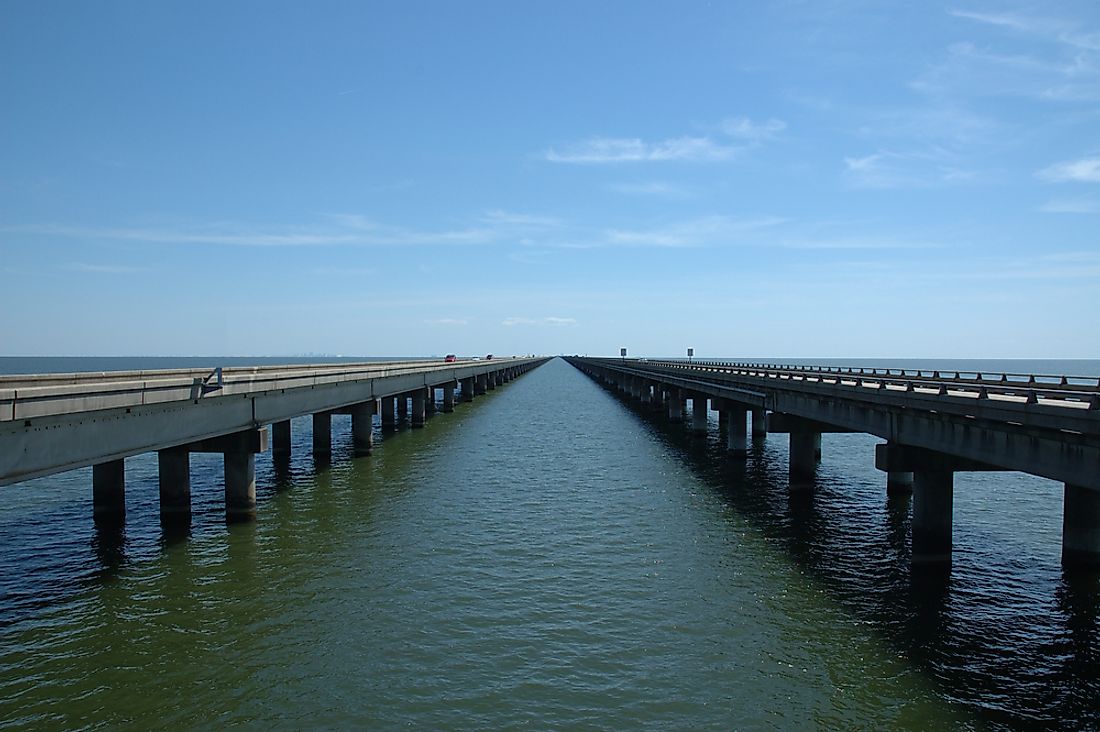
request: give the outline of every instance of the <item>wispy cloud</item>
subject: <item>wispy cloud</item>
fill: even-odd
[[[512,226],[526,228],[550,228],[562,225],[561,219],[555,217],[509,212],[497,209],[486,212],[482,219],[484,223],[497,226]]]
[[[722,122],[717,128],[720,135],[738,143],[734,145],[723,139],[716,139],[711,135],[673,137],[658,141],[648,141],[635,137],[593,137],[568,145],[561,149],[549,148],[543,155],[546,160],[559,163],[590,164],[679,161],[692,162],[715,162],[731,160],[744,151],[774,137],[787,127],[785,122],[773,118],[759,124],[746,117],[731,117]]]
[[[1100,213],[1100,199],[1055,199],[1048,202],[1039,207],[1040,211],[1046,213],[1071,214],[1091,214]]]
[[[1041,179],[1048,182],[1100,182],[1100,157],[1093,157],[1057,163],[1037,172],[1037,176]]]
[[[787,125],[784,121],[772,118],[760,123],[754,123],[749,117],[732,117],[722,121],[721,130],[728,136],[744,140],[759,141],[772,139],[786,129]]]
[[[553,148],[546,151],[545,158],[552,162],[582,164],[670,161],[710,162],[728,160],[735,156],[740,150],[736,147],[720,144],[707,137],[678,137],[655,142],[646,142],[639,138],[616,138],[596,137],[572,144],[560,151]]]
[[[79,262],[71,262],[64,267],[74,271],[90,273],[120,275],[141,273],[151,271],[146,267],[128,265],[108,264]]]
[[[467,326],[469,322],[465,319],[457,318],[437,318],[433,319],[428,319],[424,321],[427,324],[433,325],[456,326]]]
[[[744,239],[746,234],[779,225],[785,220],[776,216],[751,219],[737,219],[726,216],[715,215],[644,229],[611,229],[606,231],[604,240],[607,244],[623,246],[678,247],[695,247],[734,243]]]
[[[506,327],[523,326],[560,326],[575,325],[577,322],[575,318],[548,316],[540,318],[516,317],[508,317],[501,321],[501,325]]]
[[[214,224],[185,227],[124,227],[75,226],[59,224],[35,224],[0,228],[0,232],[5,232],[77,239],[125,241],[158,244],[252,247],[369,246],[471,245],[492,243],[499,240],[499,232],[491,227],[482,226],[433,231],[381,225],[359,215],[333,215],[328,217],[329,225],[270,228],[236,224]]]
[[[985,44],[962,42],[951,46],[946,59],[930,67],[910,85],[916,90],[931,94],[965,93],[979,95],[1023,96],[1057,102],[1100,101],[1100,32],[1084,28],[1080,23],[1049,16],[1038,16],[1014,13],[949,10],[951,16],[1003,31],[999,38],[991,38]],[[1008,51],[991,49],[990,44],[1011,44],[1014,40],[1025,44]]]
[[[690,191],[682,186],[658,181],[649,181],[647,182],[625,183],[611,184],[607,186],[608,190],[617,193],[628,195],[648,196],[681,199],[692,197]]]
[[[847,157],[843,159],[845,176],[853,186],[865,188],[887,188],[914,187],[971,182],[981,178],[978,172],[959,166],[956,154],[943,148],[933,147],[922,151],[902,152],[883,150],[861,157]]]

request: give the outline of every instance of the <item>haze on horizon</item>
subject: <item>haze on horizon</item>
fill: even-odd
[[[69,355],[558,353],[680,355],[690,345],[700,357],[764,354],[777,357],[1098,358],[1100,287],[1100,6],[1093,2],[786,2],[751,5],[703,2],[407,3],[130,2],[44,3],[5,2],[0,15],[0,355]]]

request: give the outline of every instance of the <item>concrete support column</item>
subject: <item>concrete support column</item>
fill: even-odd
[[[224,458],[225,500],[227,520],[236,520],[254,518],[256,511],[255,455],[250,452],[225,452]]]
[[[396,397],[396,402],[397,420],[402,423],[408,420],[409,400],[409,394],[405,393]]]
[[[474,400],[475,392],[475,379],[472,377],[468,377],[460,380],[462,402],[471,402]]]
[[[425,403],[427,390],[424,388],[412,391],[412,412],[411,419],[412,427],[416,428],[420,428],[424,427],[425,421]]]
[[[645,380],[639,380],[639,400],[644,405],[649,405],[652,401],[652,387],[651,383]]]
[[[436,390],[434,386],[429,386],[426,388],[425,403],[425,407],[426,415],[431,416],[435,414],[437,410],[436,399]]]
[[[176,447],[158,451],[159,485],[161,512],[162,516],[191,515],[189,462],[189,453],[186,447]]]
[[[887,471],[887,495],[903,495],[912,493],[914,476],[913,472],[899,471]]]
[[[454,411],[455,399],[455,387],[453,382],[443,385],[443,394],[442,411],[445,413],[450,413]]]
[[[487,390],[495,390],[497,383],[497,376],[495,372],[490,373],[486,374],[486,386]]]
[[[391,430],[395,428],[395,397],[384,397],[380,400],[381,408],[381,425],[384,430]]]
[[[820,438],[820,433],[805,431],[792,431],[790,435],[789,462],[789,479],[791,488],[800,488],[812,485],[815,476],[817,460],[816,455]]]
[[[766,410],[762,408],[751,410],[751,434],[753,438],[765,437],[767,433],[766,424]]]
[[[691,426],[691,431],[698,433],[706,433],[708,425],[708,399],[705,395],[695,394],[691,396],[692,401],[693,415]]]
[[[312,443],[314,456],[327,456],[331,454],[331,414],[327,412],[317,413],[312,415],[313,426]]]
[[[952,549],[953,472],[948,470],[919,470],[914,472],[912,507],[912,562],[917,563],[950,562]]]
[[[92,473],[93,495],[93,515],[96,520],[122,520],[125,515],[125,483],[124,460],[119,459],[95,465]]]
[[[1071,484],[1065,484],[1064,492],[1063,538],[1062,555],[1063,563],[1069,565],[1100,566],[1100,491]]]
[[[684,402],[681,388],[671,387],[669,391],[667,406],[668,410],[668,417],[670,421],[679,422],[683,421],[684,417]]]
[[[353,450],[356,455],[370,455],[373,449],[373,416],[375,409],[375,400],[354,405],[351,409]]]
[[[287,458],[291,453],[291,422],[289,420],[272,423],[272,452],[274,458]]]
[[[481,374],[475,377],[474,388],[474,393],[478,395],[484,395],[487,390],[487,378],[485,374]]]
[[[747,418],[746,409],[727,404],[724,412],[727,420],[727,450],[730,455],[737,457],[745,457],[748,453]]]
[[[822,453],[821,444],[822,436],[819,432],[814,434],[814,448],[815,462],[820,462],[822,457]]]

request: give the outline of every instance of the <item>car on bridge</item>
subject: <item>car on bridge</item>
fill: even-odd
[[[452,363],[457,361],[457,358],[455,354],[447,354],[444,359],[444,363]]]

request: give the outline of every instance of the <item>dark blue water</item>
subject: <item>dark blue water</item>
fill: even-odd
[[[786,488],[786,442],[776,436],[755,443],[747,462],[727,461],[717,423],[703,440],[642,414],[558,359],[417,431],[379,434],[374,456],[352,457],[348,423],[335,418],[332,463],[313,463],[309,419],[295,420],[292,463],[278,470],[265,455],[257,463],[259,518],[248,525],[225,524],[217,457],[194,456],[194,517],[185,531],[161,529],[157,512],[155,459],[145,456],[127,460],[127,522],[120,530],[92,523],[88,469],[0,488],[0,726],[117,728],[245,726],[504,729],[1100,728],[1100,578],[1063,574],[1060,565],[1061,485],[1021,474],[959,474],[956,479],[954,563],[946,573],[910,569],[908,500],[886,497],[883,476],[872,467],[875,438],[856,434],[825,435],[816,490],[792,495]]]

